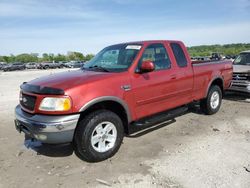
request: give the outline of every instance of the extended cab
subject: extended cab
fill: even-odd
[[[114,45],[105,48],[79,70],[50,75],[21,84],[20,103],[15,110],[16,119],[15,124],[17,130],[44,143],[58,144],[72,142],[77,153],[86,161],[100,161],[109,158],[117,152],[122,142],[124,134],[130,134],[134,128],[147,126],[171,119],[171,114],[178,114],[186,110],[186,105],[194,101],[201,100],[201,108],[205,114],[214,114],[219,110],[222,101],[223,91],[229,87],[232,79],[232,63],[228,61],[222,61],[195,63],[191,63],[189,55],[183,43],[179,41],[167,41],[151,41],[133,42]]]

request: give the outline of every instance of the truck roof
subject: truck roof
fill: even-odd
[[[119,43],[122,44],[136,44],[134,43],[138,44],[142,44],[143,46],[143,44],[154,43],[158,43],[169,42],[182,43],[181,41],[175,40],[146,40],[144,41],[135,41],[129,42]]]

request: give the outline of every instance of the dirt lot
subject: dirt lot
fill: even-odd
[[[24,140],[24,135],[19,133],[15,130],[13,121],[14,117],[14,108],[18,102],[19,86],[23,81],[27,81],[41,76],[61,71],[65,70],[40,70],[16,72],[0,72],[0,141],[1,145],[0,150],[0,188],[13,187],[82,187],[105,187],[109,186],[116,187],[188,187],[192,188],[209,187],[237,187],[246,188],[250,187],[250,100],[247,96],[228,93],[223,101],[222,109],[216,114],[212,116],[208,116],[201,114],[199,110],[195,109],[184,115],[164,124],[152,131],[125,138],[120,150],[113,158],[99,163],[87,163],[81,160],[74,154],[70,145],[56,146],[41,145],[37,142],[33,143]]]

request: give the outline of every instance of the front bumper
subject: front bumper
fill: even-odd
[[[15,110],[15,124],[16,128],[19,132],[23,132],[27,135],[32,138],[34,138],[42,142],[43,143],[56,144],[67,143],[72,142],[74,134],[75,129],[77,125],[80,114],[66,115],[53,115],[47,116],[49,115],[35,115],[24,112],[21,108],[19,104]]]
[[[237,91],[241,92],[250,93],[250,82],[248,81],[237,81],[233,80],[231,83],[231,85],[229,89],[229,90],[233,91]]]

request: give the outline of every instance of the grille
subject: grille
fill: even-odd
[[[250,80],[250,75],[246,73],[233,73],[233,80],[242,81],[246,81]]]
[[[27,94],[22,94],[20,98],[20,104],[25,108],[31,111],[33,111],[35,107],[36,99],[36,97],[35,96],[25,95]]]

